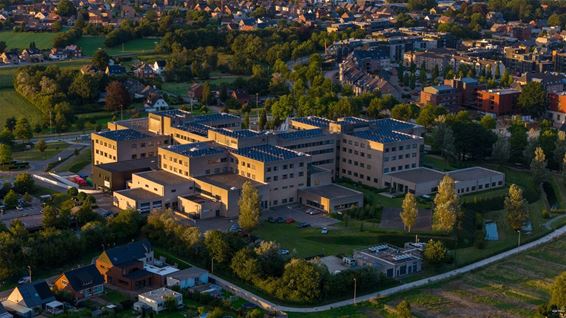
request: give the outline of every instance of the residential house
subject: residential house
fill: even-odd
[[[97,269],[95,265],[91,264],[86,266],[68,271],[62,274],[54,283],[55,289],[70,293],[73,297],[75,301],[79,301],[87,299],[93,296],[96,296],[102,294],[104,290],[104,279]]]
[[[250,97],[246,91],[241,89],[236,89],[231,92],[231,97],[235,99],[242,105],[248,104],[250,100]]]
[[[203,89],[204,85],[200,83],[195,83],[191,85],[188,90],[187,95],[191,101],[196,102],[202,99]]]
[[[37,314],[43,310],[46,304],[56,300],[54,295],[45,281],[41,281],[39,282],[21,284],[14,288],[7,298],[2,304],[6,310],[14,312],[19,316],[26,316]]]
[[[124,245],[121,245],[104,251],[97,259],[95,263],[96,267],[106,283],[129,290],[135,290],[150,287],[160,287],[160,280],[154,278],[154,275],[143,268],[146,263],[153,263],[154,259],[154,255],[152,247],[149,241],[145,240],[141,240]]]
[[[160,75],[165,71],[166,61],[164,60],[156,60],[152,65],[153,71],[156,73],[154,74]]]
[[[19,64],[20,60],[18,54],[16,53],[8,52],[4,52],[0,54],[0,62],[4,63],[5,64]]]
[[[42,53],[39,49],[35,48],[33,48],[23,49],[19,56],[20,61],[30,63],[35,63],[42,62],[44,61],[44,57]]]
[[[156,77],[156,72],[155,72],[153,67],[148,64],[144,63],[143,63],[133,71],[134,75],[138,78],[147,79],[151,79]]]
[[[138,302],[134,303],[134,311],[142,312],[147,309],[151,310],[156,313],[159,313],[169,308],[166,307],[168,300],[173,299],[177,307],[181,307],[183,304],[183,297],[181,293],[163,287],[161,288],[144,293],[138,295]]]
[[[196,286],[201,285],[208,284],[209,280],[208,271],[199,268],[191,267],[174,273],[169,275],[166,281],[167,287],[172,287],[176,286],[181,289],[192,288]]]
[[[109,65],[106,67],[105,74],[109,76],[119,76],[124,75],[126,74],[126,70],[123,66],[114,64],[115,65]]]
[[[167,110],[169,107],[168,103],[164,100],[162,96],[158,94],[151,94],[146,100],[144,104],[144,108],[146,112],[150,112]]]
[[[63,60],[67,59],[68,56],[65,50],[57,48],[52,48],[48,56],[50,60]]]

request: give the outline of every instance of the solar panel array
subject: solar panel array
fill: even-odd
[[[234,151],[234,153],[251,159],[263,162],[271,162],[281,160],[286,160],[294,158],[301,156],[302,154],[280,147],[267,144],[265,145],[256,146],[244,148]]]
[[[183,123],[185,124],[178,125],[177,128],[205,137],[208,136],[208,130],[211,129],[210,127],[202,124],[196,123]]]
[[[300,139],[321,136],[323,133],[322,129],[311,129],[307,130],[303,130],[284,132],[277,135],[279,138],[286,139]]]
[[[235,130],[231,130],[223,128],[218,128],[220,129],[215,129],[215,130],[223,135],[234,138],[242,138],[253,137],[261,134],[259,132],[248,129]]]
[[[328,128],[331,121],[328,119],[316,116],[309,116],[305,117],[301,117],[293,118],[295,121],[315,126],[322,128]]]
[[[411,135],[403,134],[398,132],[385,129],[367,129],[369,130],[358,131],[351,133],[352,136],[381,143],[389,143],[403,141],[412,139]]]
[[[197,142],[193,143],[178,145],[168,146],[167,149],[176,153],[189,157],[198,157],[216,154],[224,152],[223,148],[215,147],[209,142]]]
[[[114,130],[110,131],[100,132],[99,135],[100,136],[116,141],[134,140],[139,139],[149,138],[150,136],[146,134],[140,132],[136,130],[130,129],[122,129],[120,130]]]

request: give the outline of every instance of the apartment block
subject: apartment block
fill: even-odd
[[[425,105],[430,104],[439,106],[440,105],[453,110],[459,107],[460,94],[456,88],[446,85],[440,85],[436,86],[432,86],[424,87],[420,94],[420,104]]]
[[[486,84],[481,84],[476,78],[465,77],[460,79],[448,79],[444,80],[444,85],[452,87],[457,90],[457,104],[463,107],[468,108],[475,108],[476,104],[477,94],[478,91],[486,88]]]
[[[490,89],[488,90],[482,90],[478,91],[477,100],[477,109],[487,113],[491,113],[496,115],[511,114],[515,112],[517,107],[517,101],[520,94],[520,91],[513,89]]]
[[[548,116],[552,120],[554,124],[560,126],[566,123],[566,92],[559,92],[557,93],[549,93],[548,96],[549,103],[547,112]]]

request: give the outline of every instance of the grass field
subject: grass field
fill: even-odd
[[[0,123],[5,123],[6,118],[11,117],[22,118],[24,117],[28,119],[32,125],[32,127],[37,123],[41,122],[42,113],[35,106],[30,103],[25,99],[18,94],[12,89],[0,89],[0,103],[1,107],[0,118]]]
[[[18,160],[28,161],[33,160],[45,160],[50,158],[54,156],[63,150],[68,147],[68,144],[63,142],[57,142],[55,143],[51,143],[47,144],[47,149],[43,153],[36,149],[35,147],[29,150],[21,151],[13,153],[13,159]]]
[[[104,47],[104,36],[84,36],[76,43],[81,47],[83,55],[88,56],[92,56],[100,48],[104,49],[109,55],[117,55],[147,53],[151,53],[155,49],[155,45],[159,42],[159,38],[145,38],[132,40],[127,42],[123,45],[123,50],[121,45],[111,48]]]
[[[289,313],[289,318],[303,317],[308,318],[360,317],[395,317],[394,312],[386,309],[394,306],[404,299],[410,302],[414,314],[418,317],[470,317],[472,312],[474,317],[538,317],[535,308],[549,300],[549,288],[554,277],[566,270],[566,254],[562,252],[566,249],[566,237],[561,239],[521,254],[452,280],[387,298],[319,313],[307,314],[299,314]]]
[[[70,158],[61,164],[57,166],[55,170],[59,172],[64,172],[69,171],[75,173],[77,173],[89,164],[91,163],[91,149],[87,147],[86,149],[81,150],[79,154]]]
[[[54,38],[60,33],[56,32],[22,32],[6,31],[2,31],[0,34],[0,41],[5,41],[8,49],[16,48],[21,49],[29,47],[30,42],[35,42],[37,48],[42,49],[48,49],[52,48]]]

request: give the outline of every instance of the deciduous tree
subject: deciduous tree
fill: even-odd
[[[447,249],[441,241],[437,240],[430,239],[426,244],[423,254],[424,258],[428,263],[433,264],[439,264],[445,261],[447,254]]]
[[[458,196],[456,192],[454,180],[450,176],[446,175],[440,182],[437,193],[434,200],[435,208],[434,206],[433,221],[433,230],[443,232],[449,232],[454,229],[460,213],[460,205]]]
[[[11,147],[5,144],[0,144],[0,164],[4,164],[8,163],[12,161],[12,152]]]
[[[33,137],[33,130],[27,118],[23,117],[18,120],[14,130],[14,134],[16,138],[20,139],[25,140],[27,141]]]
[[[407,300],[403,300],[395,307],[397,315],[396,317],[401,318],[411,318],[413,317],[410,304]]]
[[[505,199],[504,203],[505,211],[506,209],[507,220],[510,226],[514,230],[519,230],[528,217],[528,209],[526,200],[523,197],[523,193],[521,188],[514,184],[512,184],[509,189],[508,193]]]
[[[550,290],[551,295],[550,304],[555,305],[559,308],[562,309],[566,308],[566,271],[564,271],[555,278]]]
[[[533,178],[537,185],[543,181],[545,176],[547,172],[546,169],[547,163],[545,153],[541,147],[536,147],[534,152],[534,156],[531,162],[530,167]]]
[[[36,143],[35,147],[42,153],[47,149],[47,145],[44,139],[41,139]]]
[[[106,88],[106,94],[105,105],[107,110],[113,111],[120,110],[129,106],[131,102],[131,98],[129,93],[119,81],[112,81]]]
[[[414,226],[416,222],[418,212],[417,203],[415,196],[411,192],[407,192],[403,201],[402,206],[402,210],[400,214],[403,223],[405,228],[409,233],[411,230]]]
[[[249,232],[259,224],[260,208],[260,198],[258,190],[247,180],[243,185],[239,202],[239,206],[240,212],[238,221],[241,228]]]

